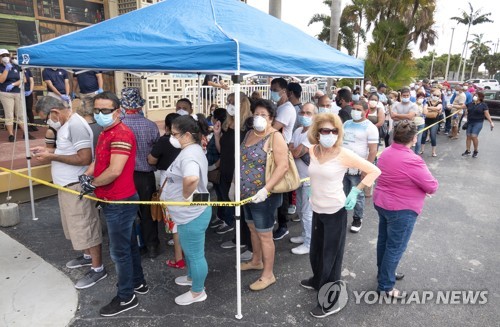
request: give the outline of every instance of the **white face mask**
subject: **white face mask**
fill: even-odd
[[[375,108],[377,106],[378,102],[379,101],[374,100],[370,100],[369,103],[370,108]]]
[[[338,138],[338,135],[335,135],[331,133],[326,135],[320,134],[320,138],[319,142],[323,147],[327,148],[331,148],[336,142]]]
[[[9,63],[10,62],[10,58],[8,57],[2,57],[2,59],[1,59],[3,64],[5,64],[5,65]]]
[[[15,65],[19,65],[18,62],[18,60],[16,59],[12,59],[11,62]]]
[[[176,111],[176,113],[182,116],[184,115],[188,115],[189,114],[186,110],[182,109],[180,109]]]
[[[478,97],[476,96],[475,97],[474,95],[473,100],[475,103],[478,99]]]
[[[360,97],[360,95],[358,94],[353,94],[352,96],[352,100],[356,102],[357,101],[359,101]]]
[[[181,145],[178,139],[175,137],[171,135],[169,139],[169,140],[171,144],[174,148],[179,148],[177,149],[181,148]]]
[[[357,110],[352,110],[351,112],[351,116],[354,121],[358,121],[362,119],[362,112]]]
[[[320,112],[318,113],[330,113],[333,111],[329,108],[323,107],[319,107],[318,111]]]
[[[253,127],[256,131],[261,132],[265,130],[267,126],[267,120],[263,117],[259,116],[255,116],[253,119]]]
[[[403,103],[407,103],[410,102],[410,98],[404,98],[404,97],[401,99]]]
[[[228,115],[233,116],[235,115],[235,106],[231,104],[228,104],[226,110]]]
[[[62,125],[61,126],[61,122],[55,122],[50,119],[50,118],[47,120],[47,124],[52,128],[56,130],[56,131],[60,129]]]

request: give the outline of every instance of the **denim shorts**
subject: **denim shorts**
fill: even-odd
[[[256,231],[262,233],[272,231],[274,226],[275,216],[276,210],[281,206],[282,202],[282,194],[272,194],[266,201],[259,203],[249,203],[243,206],[244,213],[245,215],[245,219],[248,224],[254,224]]]
[[[466,130],[466,135],[471,135],[478,136],[483,126],[483,121],[479,122],[468,122],[467,131]]]

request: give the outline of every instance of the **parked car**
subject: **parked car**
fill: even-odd
[[[489,112],[492,117],[500,118],[500,90],[495,91],[491,90],[487,90],[483,92],[485,96],[484,101],[487,105],[489,109]]]
[[[471,79],[466,81],[470,84],[474,84],[474,86],[487,90],[496,89],[500,89],[500,87],[499,82],[495,79]]]

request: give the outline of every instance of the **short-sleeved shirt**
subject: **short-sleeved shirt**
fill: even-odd
[[[157,168],[153,165],[149,165],[147,158],[151,151],[153,146],[160,137],[158,126],[152,121],[137,113],[138,114],[126,114],[122,121],[125,124],[132,130],[135,136],[137,144],[137,154],[135,160],[135,170],[141,172],[152,172]]]
[[[201,146],[197,144],[193,144],[184,148],[166,171],[166,184],[161,195],[161,199],[167,201],[185,202],[183,195],[183,178],[190,176],[199,176],[199,181],[197,185],[196,192],[201,193],[207,193],[208,173],[208,162]],[[175,223],[180,225],[188,223],[200,216],[206,208],[206,206],[167,206],[168,212]]]
[[[338,114],[341,119],[343,123],[347,121],[352,119],[351,114],[352,108],[350,105],[346,105],[345,107],[340,109],[338,113]]]
[[[59,69],[55,70],[48,68],[47,68],[43,70],[42,75],[43,81],[45,81],[50,80],[55,88],[62,94],[66,94],[65,80],[68,79],[68,75],[66,71],[67,70]]]
[[[220,80],[220,79],[219,75],[212,75],[206,74],[208,75],[205,75],[204,81],[202,85],[204,86],[208,86],[209,85],[208,82],[210,81],[218,84]]]
[[[343,147],[351,150],[362,158],[367,160],[369,152],[369,144],[378,144],[379,140],[379,135],[378,128],[369,120],[367,119],[360,122],[355,122],[351,120],[346,121],[344,124]],[[354,168],[349,168],[347,173],[351,175],[357,175],[359,172],[359,170]]]
[[[307,131],[303,131],[303,127],[298,127],[294,132],[292,137],[292,141],[291,142],[295,148],[299,147],[301,145],[305,146],[307,149],[311,148],[311,145],[307,137]],[[309,177],[308,170],[308,165],[300,158],[296,158],[294,159],[299,175],[301,179]]]
[[[172,146],[170,142],[170,135],[162,135],[159,139],[153,146],[150,154],[158,160],[156,167],[159,170],[166,170],[173,162],[180,152],[181,150]]]
[[[95,122],[91,123],[89,123],[89,125],[93,133],[93,148],[96,149],[99,136],[103,129],[102,126],[99,125]]]
[[[8,73],[6,80],[2,83],[0,83],[0,92],[7,92],[6,89],[7,86],[20,80],[20,76],[19,74],[21,70],[20,70],[19,66],[15,65],[11,65],[13,66],[9,72]],[[20,89],[17,85],[8,93],[20,93]],[[0,74],[4,73],[5,67],[5,66],[1,64],[0,65]]]
[[[96,188],[95,193],[98,198],[110,200],[119,200],[130,197],[136,193],[136,190],[133,177],[134,171],[136,151],[137,146],[134,134],[126,125],[121,122],[116,125],[102,131],[99,138],[96,150],[96,155],[94,173],[95,178],[99,176],[109,167],[112,154],[128,156],[126,163],[121,173],[114,181],[107,185],[100,186]]]
[[[96,91],[100,88],[99,87],[97,79],[96,74],[100,74],[102,72],[91,71],[87,71],[82,73],[73,75],[77,77],[77,79],[80,90],[80,92],[84,94],[97,92]],[[73,72],[78,72],[78,69]]]
[[[288,101],[281,105],[277,109],[277,115],[275,119],[277,121],[284,125],[282,133],[284,137],[287,144],[291,142],[294,127],[296,119],[296,111],[292,103]]]
[[[29,91],[31,87],[31,83],[30,78],[32,78],[32,74],[30,70],[29,69],[25,69],[24,71],[26,80],[25,85],[25,90],[28,91]]]
[[[480,102],[476,104],[474,103],[470,103],[467,107],[468,111],[467,113],[467,117],[468,121],[472,123],[479,122],[483,122],[485,118],[485,111],[489,110],[487,104],[483,102]]]
[[[75,155],[80,150],[90,148],[93,152],[93,146],[92,142],[93,136],[93,132],[84,118],[77,114],[72,114],[70,118],[57,132],[57,147],[54,153],[58,155]],[[78,176],[83,174],[87,170],[88,166],[87,165],[83,166],[70,165],[59,161],[53,161],[51,165],[51,170],[53,181],[55,184],[63,186],[73,183],[78,182]]]

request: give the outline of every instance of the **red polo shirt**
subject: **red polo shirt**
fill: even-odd
[[[105,170],[109,167],[112,154],[128,155],[128,158],[121,174],[111,183],[107,185],[97,187],[94,192],[98,198],[109,200],[119,200],[130,197],[136,193],[136,190],[133,177],[135,164],[136,150],[136,141],[133,132],[124,124],[121,122],[114,126],[101,132],[98,141],[96,148],[96,155],[94,172],[94,176],[97,177]]]

